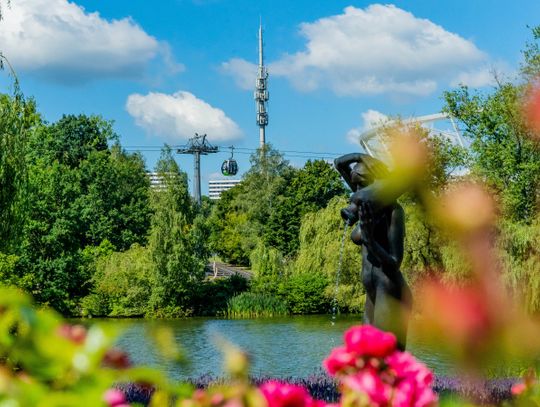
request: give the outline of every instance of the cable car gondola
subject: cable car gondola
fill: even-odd
[[[223,162],[222,166],[221,167],[221,171],[224,176],[233,176],[237,174],[238,170],[238,165],[236,161],[233,157],[234,152],[234,148],[235,147],[231,146],[231,157]]]

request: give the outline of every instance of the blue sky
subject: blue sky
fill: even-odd
[[[375,119],[387,115],[413,116],[438,112],[442,105],[441,94],[461,82],[487,90],[493,83],[492,70],[512,78],[519,66],[520,50],[530,38],[528,27],[540,24],[540,2],[532,0],[510,2],[497,0],[441,1],[431,0],[378,3],[351,1],[162,0],[158,2],[116,0],[112,1],[12,0],[11,9],[1,0],[5,18],[0,23],[0,49],[13,64],[25,93],[34,97],[46,120],[55,121],[63,114],[97,114],[112,120],[124,146],[182,145],[194,132],[207,133],[209,141],[217,145],[254,149],[258,144],[258,129],[255,124],[255,105],[253,99],[254,65],[257,61],[257,32],[260,18],[265,31],[265,58],[270,71],[269,85],[270,95],[267,140],[280,150],[337,153],[359,150],[353,138]],[[217,177],[221,163],[230,153],[224,152],[202,158],[202,192],[207,193],[207,179]],[[192,156],[177,156],[178,163],[192,177]],[[249,168],[248,156],[238,151],[235,155],[242,172]],[[153,168],[159,152],[143,151],[148,167]],[[286,157],[295,165],[301,166],[306,158],[290,154]],[[5,72],[0,85],[7,91]]]

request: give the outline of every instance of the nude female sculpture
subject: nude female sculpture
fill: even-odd
[[[411,292],[400,270],[401,262],[403,258],[403,246],[405,229],[403,208],[395,201],[389,203],[382,203],[373,192],[374,183],[386,176],[388,172],[385,165],[377,159],[362,153],[351,153],[335,159],[335,167],[352,190],[351,205],[342,210],[342,216],[350,226],[356,223],[351,235],[352,242],[362,247],[362,280],[366,293],[366,299],[363,322],[395,334],[400,348],[405,348],[407,334],[408,318],[412,303]]]

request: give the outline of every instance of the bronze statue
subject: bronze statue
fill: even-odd
[[[403,246],[405,229],[403,208],[394,199],[389,203],[380,199],[377,192],[385,186],[382,181],[388,173],[386,166],[379,160],[362,153],[351,153],[335,159],[335,167],[353,191],[349,206],[341,211],[342,218],[351,226],[356,225],[351,234],[352,241],[362,247],[362,280],[366,293],[366,299],[363,322],[395,334],[401,349],[405,348],[409,315],[412,303],[411,292],[400,270],[403,253]]]

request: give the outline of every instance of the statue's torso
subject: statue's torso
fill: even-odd
[[[362,242],[359,222],[351,233],[351,240],[356,244],[362,246],[362,281],[368,294],[375,291],[379,288],[384,288],[385,291],[398,298],[401,296],[401,288],[404,284],[404,280],[399,270],[391,269],[387,266],[383,265],[368,249]],[[396,210],[395,205],[385,209],[377,215],[375,222],[373,235],[375,242],[379,244],[385,251],[390,252],[389,231],[393,210]]]

